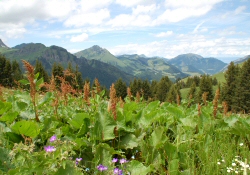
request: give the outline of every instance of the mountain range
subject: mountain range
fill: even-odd
[[[92,81],[95,77],[99,79],[100,83],[108,87],[114,82],[121,77],[127,84],[136,77],[138,78],[152,80],[160,80],[163,76],[167,76],[173,81],[179,78],[183,78],[191,75],[208,74],[214,74],[222,70],[227,64],[215,58],[204,58],[199,55],[190,53],[188,54],[183,54],[171,59],[169,59],[158,57],[146,57],[145,55],[127,54],[116,56],[112,54],[106,49],[96,45],[73,54],[69,53],[66,49],[58,46],[53,46],[47,47],[40,43],[24,43],[11,48],[5,45],[0,38],[0,52],[5,55],[5,57],[11,60],[16,60],[20,62],[22,58],[34,65],[37,60],[41,61],[47,71],[50,72],[54,63],[60,63],[65,68],[67,67],[69,62],[71,62],[72,66],[78,66],[78,70],[82,73],[83,78],[90,78]],[[248,59],[250,56],[248,56],[244,59]]]
[[[11,60],[17,60],[22,66],[21,60],[23,59],[29,61],[33,66],[37,60],[41,61],[44,67],[47,72],[51,73],[52,67],[54,63],[59,63],[65,68],[67,67],[69,62],[71,63],[73,68],[77,66],[82,75],[83,79],[89,78],[93,81],[96,78],[98,78],[101,84],[106,86],[107,88],[114,82],[121,78],[128,84],[134,78],[134,76],[126,73],[113,66],[103,62],[96,60],[88,60],[84,58],[79,59],[74,55],[70,53],[65,49],[61,47],[55,46],[46,47],[45,45],[38,43],[31,43],[27,44],[21,44],[16,46],[12,48],[2,50],[2,54],[7,58]]]
[[[166,59],[161,59],[157,57],[151,57],[151,58],[140,55],[135,54],[133,55],[125,55],[115,56],[113,55],[107,50],[96,45],[92,47],[73,54],[76,55],[79,59],[84,58],[91,60],[98,60],[109,64],[114,66],[127,73],[129,73],[139,78],[151,80],[160,80],[162,76],[169,76],[169,78],[173,80],[177,78],[182,78],[188,76],[188,74],[186,74],[182,73],[179,69],[172,65],[167,62]]]

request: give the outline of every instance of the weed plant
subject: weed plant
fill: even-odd
[[[88,82],[85,84],[83,93],[76,91],[67,85],[61,77],[62,89],[54,88],[53,83],[44,86],[54,89],[42,94],[38,93],[43,83],[42,79],[38,80],[36,75],[32,75],[33,80],[28,81],[22,80],[21,83],[33,86],[30,91],[16,90],[10,95],[3,90],[0,105],[0,174],[20,174],[24,175],[35,174],[100,174],[163,175],[167,174],[174,175],[200,175],[249,174],[250,146],[250,115],[228,114],[227,110],[223,109],[225,105],[218,104],[219,91],[214,102],[207,102],[205,98],[203,103],[191,105],[187,100],[178,104],[143,101],[143,97],[132,98],[131,94],[122,101],[118,99],[112,85],[110,89],[110,99],[104,96],[105,91],[100,91],[97,85],[91,92]]]

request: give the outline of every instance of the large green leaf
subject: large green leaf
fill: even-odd
[[[97,113],[95,117],[96,117],[96,123],[95,123],[93,136],[97,136],[100,140],[107,140],[114,139],[115,137],[114,133],[114,129],[116,126],[114,119],[110,115],[110,114],[103,109],[100,109],[98,113]]]
[[[167,140],[166,132],[165,134],[164,131],[165,133],[165,128],[161,126],[162,127],[159,127],[155,128],[155,129],[151,135],[151,143],[153,147],[157,149],[163,145]]]
[[[146,175],[151,171],[151,167],[147,167],[142,164],[141,162],[134,160],[133,159],[130,163],[130,164],[128,168],[129,172],[130,170],[131,175]]]
[[[169,165],[169,174],[174,175],[178,175],[179,173],[178,174],[179,170],[178,171],[179,167],[179,159],[172,159],[174,160],[170,160]]]
[[[78,113],[74,115],[72,119],[67,122],[75,129],[80,129],[84,123],[84,119],[87,118],[89,118],[89,115],[86,113]]]
[[[5,114],[1,117],[0,116],[0,121],[2,121],[7,122],[5,121],[9,122],[13,122],[18,115],[18,112],[9,112]]]
[[[12,131],[18,134],[22,134],[26,136],[32,137],[33,138],[37,136],[40,132],[38,124],[34,122],[30,121],[20,121],[16,123],[11,127]]]
[[[10,109],[11,109],[12,106],[11,103],[7,102],[4,102],[0,101],[0,115],[1,115]]]
[[[138,146],[139,140],[139,139],[134,136],[136,135],[130,134],[126,134],[125,136],[121,138],[119,144],[121,148],[128,149],[133,149],[133,148]]]

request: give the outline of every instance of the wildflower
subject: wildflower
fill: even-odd
[[[97,166],[97,169],[102,172],[103,171],[107,170],[107,167],[101,164]]]
[[[232,163],[232,166],[236,166],[236,163]]]
[[[225,162],[225,160],[223,159],[220,161]]]
[[[120,159],[120,163],[122,164],[127,162],[127,160],[123,158],[124,159]]]
[[[87,168],[86,167],[85,171],[89,171],[91,169]]]
[[[45,146],[44,149],[46,152],[52,152],[56,150],[56,148],[52,146]]]
[[[135,159],[135,158],[134,154],[131,158],[134,159]]]
[[[76,161],[79,162],[83,159],[81,158],[76,158]]]
[[[112,161],[114,163],[116,163],[118,160],[118,158],[113,158]]]
[[[240,146],[243,146],[243,143],[240,143]]]
[[[222,163],[218,162],[216,163],[219,165]]]
[[[76,165],[80,164],[78,163],[83,159],[81,158],[76,158]]]
[[[122,175],[122,170],[118,169],[120,168],[115,168],[113,172],[115,174]]]
[[[56,135],[53,135],[50,139],[49,141],[52,142],[56,141],[57,138]]]

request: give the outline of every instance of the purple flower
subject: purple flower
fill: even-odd
[[[103,164],[101,164],[97,166],[97,169],[102,172],[103,171],[107,170],[107,167],[102,165]]]
[[[122,175],[122,170],[118,169],[120,168],[115,168],[113,172],[115,174]]]
[[[76,165],[80,164],[78,163],[83,159],[81,158],[76,158],[76,163],[75,161]]]
[[[52,152],[56,150],[56,148],[52,146],[44,146],[44,150],[47,152]]]
[[[121,159],[120,160],[120,164],[126,163],[127,161],[127,160],[123,158]]]
[[[56,141],[57,137],[56,139],[56,135],[53,135],[50,139],[49,141],[52,142]]]
[[[79,162],[83,159],[81,158],[76,158],[76,161]]]
[[[113,158],[112,161],[114,163],[116,163],[118,160],[118,158]]]

